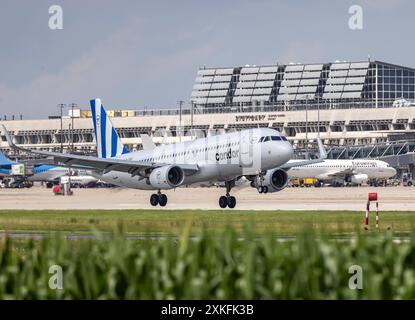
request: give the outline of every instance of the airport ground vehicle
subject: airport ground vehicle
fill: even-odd
[[[415,182],[411,174],[409,173],[403,173],[401,178],[401,182],[403,186],[414,186],[415,184]]]
[[[309,187],[316,186],[316,184],[318,180],[314,178],[306,178],[302,179],[292,179],[291,182],[291,186],[294,187]]]

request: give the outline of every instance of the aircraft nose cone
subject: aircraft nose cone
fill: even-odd
[[[286,161],[285,162],[289,161],[292,157],[294,152],[292,145],[288,142],[286,142],[283,147],[281,151],[282,158]]]

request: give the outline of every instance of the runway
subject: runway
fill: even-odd
[[[368,192],[378,192],[380,210],[397,211],[413,211],[415,207],[415,187],[398,187],[354,187],[334,188],[330,187],[318,188],[287,188],[280,192],[269,194],[260,194],[253,188],[234,189],[231,193],[238,199],[236,209],[247,210],[364,210],[367,198]],[[131,189],[73,189],[74,196],[57,196],[53,194],[52,190],[39,186],[28,189],[0,189],[0,209],[54,209],[58,210],[67,209],[160,209],[160,206],[153,207],[148,203],[151,192]],[[166,191],[169,200],[165,209],[200,209],[204,210],[219,209],[218,198],[225,193],[224,188],[182,188]]]

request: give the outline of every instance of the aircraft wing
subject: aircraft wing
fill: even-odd
[[[23,148],[15,145],[12,140],[6,128],[2,125],[7,141],[10,147],[16,149],[26,152],[51,157],[56,165],[77,168],[96,170],[106,173],[113,171],[127,172],[134,176],[140,175],[141,176],[145,176],[145,171],[148,169],[152,169],[171,164],[167,163],[151,163],[139,161],[111,158],[101,158],[89,156],[76,155],[34,150]],[[191,174],[199,170],[198,165],[188,164],[175,164],[183,169],[186,174]]]
[[[322,159],[318,158],[320,159],[311,160],[297,161],[293,161],[291,160],[284,164],[285,165],[280,166],[281,169],[287,170],[294,167],[299,167],[312,164],[324,162],[324,159]]]

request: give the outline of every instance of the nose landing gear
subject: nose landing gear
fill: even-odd
[[[257,189],[258,193],[262,194],[263,192],[264,194],[268,193],[269,189],[268,186],[265,186],[263,185],[264,181],[264,176],[266,172],[267,171],[263,171],[258,174],[258,180],[256,180]],[[255,185],[256,184],[252,185],[255,186]]]
[[[167,205],[168,199],[166,195],[161,193],[160,190],[159,190],[157,194],[152,194],[150,197],[150,203],[152,206],[156,206],[159,205],[163,207]]]
[[[221,208],[225,208],[228,207],[232,209],[233,208],[236,206],[236,199],[235,197],[230,195],[230,192],[232,188],[235,184],[235,181],[231,180],[233,181],[227,181],[225,182],[226,190],[226,196],[221,196],[219,199],[219,205]]]
[[[268,193],[269,190],[267,186],[259,186],[257,189],[259,194],[260,193],[264,193],[264,194]]]

